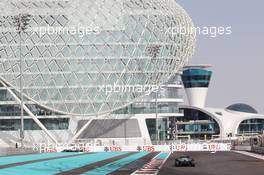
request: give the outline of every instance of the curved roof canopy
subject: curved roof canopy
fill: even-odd
[[[257,114],[258,113],[256,109],[255,109],[251,106],[246,104],[240,103],[235,104],[231,105],[226,108],[228,110],[240,112],[251,113]]]

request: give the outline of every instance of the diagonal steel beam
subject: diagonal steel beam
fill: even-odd
[[[36,123],[50,138],[53,142],[57,144],[57,140],[56,139],[47,129],[39,120],[30,110],[23,102],[23,108],[28,114]],[[18,103],[21,103],[21,101],[13,91],[0,79],[0,82],[7,90],[15,99]]]
[[[73,143],[84,131],[91,123],[93,120],[94,119],[90,119],[90,120],[86,122],[86,123],[73,137],[69,142],[69,143]]]

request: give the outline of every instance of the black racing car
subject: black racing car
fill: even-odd
[[[185,166],[194,167],[195,165],[194,159],[191,158],[187,155],[183,155],[175,159],[175,166],[177,167],[181,167]]]

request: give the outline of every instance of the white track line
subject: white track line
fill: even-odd
[[[171,153],[169,153],[167,157],[160,162],[162,160],[155,160],[156,156],[157,158],[159,154],[162,154],[162,152],[160,153],[153,158],[146,164],[142,166],[143,167],[139,169],[132,173],[131,175],[138,175],[136,174],[145,175],[157,175],[162,167],[169,157],[170,157]],[[154,168],[153,170],[153,166],[158,168]]]

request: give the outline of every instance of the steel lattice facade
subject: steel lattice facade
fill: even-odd
[[[0,75],[2,80],[19,95],[20,63],[19,50],[21,46],[22,63],[23,92],[26,99],[50,110],[66,114],[87,116],[112,112],[123,107],[144,96],[146,92],[117,92],[105,93],[101,88],[109,85],[113,86],[160,85],[167,81],[171,76],[178,72],[193,54],[195,43],[195,34],[170,33],[173,27],[193,27],[193,23],[185,11],[173,0],[101,0],[87,1],[83,0],[73,1],[66,0],[58,1],[26,1],[12,0],[10,1],[2,1],[0,8],[5,7],[4,13],[0,17]],[[15,28],[12,17],[21,13],[26,13],[31,15],[28,29],[21,36],[21,45],[19,35]],[[88,26],[92,29],[89,34],[79,33],[61,33],[61,30]],[[94,32],[95,27],[100,32]],[[46,33],[40,33],[45,28]]]

